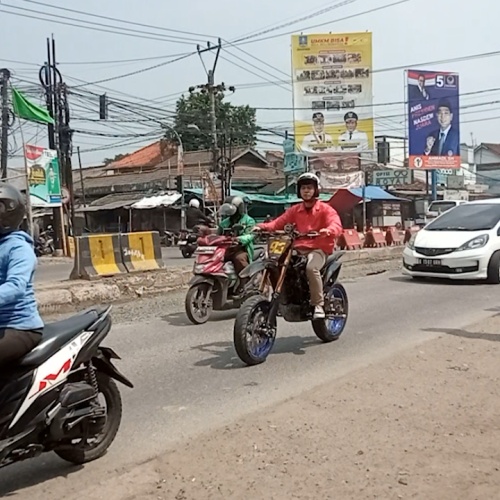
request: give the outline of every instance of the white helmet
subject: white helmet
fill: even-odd
[[[189,201],[189,206],[192,207],[197,208],[197,210],[200,206],[200,201],[194,198]]]
[[[311,172],[305,172],[298,177],[297,182],[297,197],[301,198],[300,197],[300,189],[301,185],[306,184],[315,184],[315,198],[319,197],[320,181],[317,175]]]

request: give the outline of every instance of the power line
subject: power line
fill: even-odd
[[[212,35],[197,33],[159,26],[152,25],[135,22],[112,17],[105,16],[93,13],[86,12],[68,8],[33,0],[22,0],[28,3],[36,4],[54,9],[57,9],[69,12],[80,14],[87,16],[92,17],[120,22],[126,24],[144,27],[164,31],[175,33],[190,35],[198,37],[207,38],[217,38]]]

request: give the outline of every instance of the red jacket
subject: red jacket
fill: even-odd
[[[324,251],[327,255],[332,253],[335,244],[335,240],[343,231],[341,220],[336,210],[326,203],[318,200],[311,209],[307,209],[303,203],[296,204],[288,209],[279,217],[272,222],[257,224],[261,229],[270,232],[283,229],[285,225],[291,223],[295,224],[297,231],[302,233],[311,232],[316,232],[322,229],[327,229],[332,233],[328,236],[322,235],[316,238],[311,238],[297,239],[294,246],[299,249],[319,249]]]

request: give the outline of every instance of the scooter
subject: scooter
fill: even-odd
[[[240,292],[240,279],[235,271],[233,263],[225,260],[226,251],[237,243],[234,235],[239,233],[238,225],[225,230],[223,235],[207,235],[198,239],[198,247],[195,252],[196,258],[193,270],[194,275],[189,284],[189,288],[185,300],[185,309],[188,319],[194,324],[198,325],[207,322],[214,310],[219,311],[239,308],[246,298],[259,291],[261,275],[257,274],[245,285],[244,289]],[[265,250],[255,248],[254,261],[263,257]]]
[[[199,236],[197,228],[191,230],[185,230],[180,232],[179,240],[178,244],[182,254],[183,258],[191,258],[193,255],[197,247],[197,241]]]
[[[61,458],[74,464],[82,464],[98,459],[104,455],[115,438],[120,426],[122,414],[122,403],[116,380],[131,388],[133,384],[114,367],[112,360],[121,358],[111,349],[100,345],[111,329],[110,307],[104,310],[92,309],[59,322],[45,325],[41,341],[32,351],[0,373],[0,467],[37,456],[44,452],[54,451]],[[99,395],[106,402],[102,405]]]

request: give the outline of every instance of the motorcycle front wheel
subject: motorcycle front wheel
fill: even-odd
[[[261,295],[256,295],[248,298],[241,306],[237,314],[233,331],[233,338],[235,349],[239,358],[247,365],[251,366],[263,363],[267,358],[274,344],[276,332],[270,330],[266,327],[271,306],[271,302]]]
[[[312,320],[313,329],[317,337],[324,342],[328,343],[336,340],[340,337],[344,330],[347,322],[349,305],[347,293],[344,287],[339,283],[335,283],[327,288],[325,292],[325,310],[327,317],[323,319]]]
[[[188,318],[193,324],[198,325],[206,323],[212,314],[213,304],[211,295],[212,289],[208,283],[200,283],[190,287],[186,295],[185,302],[185,311]]]
[[[115,438],[120,426],[122,415],[122,402],[119,390],[115,382],[108,376],[98,372],[97,377],[99,392],[99,396],[103,396],[106,408],[106,422],[102,431],[91,439],[82,440],[71,447],[66,446],[59,448],[55,448],[54,451],[60,458],[74,464],[79,465],[87,463],[100,458],[105,454]]]

